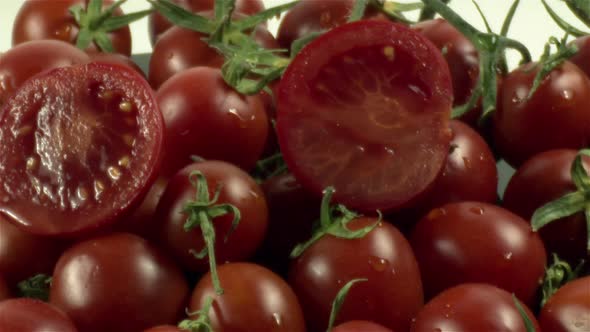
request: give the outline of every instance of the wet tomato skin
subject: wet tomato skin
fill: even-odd
[[[50,304],[38,300],[23,298],[6,300],[0,302],[0,331],[21,332],[38,332],[49,331],[72,332],[78,332],[71,319],[62,311]]]
[[[89,0],[68,0],[50,1],[28,0],[23,3],[13,24],[12,45],[14,46],[32,40],[55,39],[60,40],[75,45],[78,36],[79,26],[69,11],[70,6],[81,5],[86,8]],[[108,34],[113,46],[115,52],[131,56],[131,36],[130,27],[126,26]],[[95,52],[100,49],[94,43],[86,51]],[[114,15],[117,16],[124,15],[120,8],[115,10]],[[103,8],[111,4],[113,1],[104,1]]]
[[[590,80],[582,70],[569,61],[566,61],[551,72],[543,81],[534,95],[528,101],[526,98],[530,90],[535,76],[540,67],[536,63],[526,64],[514,70],[504,79],[498,94],[498,106],[493,117],[493,133],[495,146],[502,157],[513,166],[517,167],[537,153],[553,149],[567,148],[576,150],[587,146],[590,142],[590,117],[586,111],[586,107],[590,102]]]
[[[259,96],[243,96],[225,83],[219,69],[204,67],[196,67],[177,74],[163,85],[157,92],[157,98],[166,126],[165,139],[166,163],[163,164],[162,176],[170,176],[191,162],[191,156],[195,155],[210,160],[223,160],[234,164],[245,170],[251,170],[262,153],[269,130],[268,119]]]
[[[236,332],[259,331],[268,331],[301,332],[305,331],[305,322],[299,302],[293,291],[285,281],[269,270],[259,265],[248,263],[228,263],[218,267],[219,278],[225,293],[221,296],[216,295],[211,281],[211,277],[209,273],[203,276],[193,291],[188,310],[190,313],[200,310],[208,297],[212,297],[214,299],[209,316],[214,331],[231,331]]]
[[[192,164],[184,168],[171,178],[157,208],[155,217],[158,229],[158,239],[162,244],[186,271],[205,272],[209,269],[209,263],[207,258],[197,259],[189,252],[193,250],[198,252],[206,246],[199,226],[187,233],[184,228],[188,215],[182,211],[187,203],[195,200],[196,190],[189,180],[189,175],[194,171],[201,171],[207,180],[210,197],[213,198],[217,187],[221,186],[218,204],[231,204],[240,210],[241,218],[240,222],[236,229],[228,236],[234,215],[230,214],[213,219],[212,223],[216,233],[215,252],[218,264],[230,261],[241,261],[250,258],[255,252],[265,237],[268,221],[268,210],[266,200],[261,189],[249,175],[234,165],[218,161],[206,161]],[[227,241],[224,240],[227,235]]]
[[[60,68],[45,72],[27,81],[5,105],[0,117],[3,139],[0,145],[2,153],[0,173],[6,180],[0,194],[2,198],[0,209],[21,229],[36,234],[69,237],[86,235],[113,224],[140,203],[155,179],[161,163],[164,128],[164,123],[153,91],[141,76],[128,67],[102,63],[91,63],[82,65]],[[25,178],[33,180],[20,181]]]
[[[341,239],[327,234],[304,251],[302,255],[293,260],[289,272],[288,280],[301,302],[308,325],[308,331],[324,331],[327,327],[332,302],[338,292],[348,281],[358,278],[365,278],[370,281],[356,284],[350,290],[335,323],[337,324],[352,320],[368,320],[393,330],[407,331],[411,320],[423,304],[423,292],[418,265],[408,242],[396,228],[384,221],[361,239]],[[351,231],[376,223],[376,218],[362,217],[351,222],[347,226]]]
[[[571,179],[571,166],[577,154],[576,150],[559,149],[543,152],[534,156],[523,164],[511,178],[504,195],[502,205],[526,220],[530,220],[536,209],[547,203],[577,190]],[[554,221],[539,230],[540,235],[549,253],[557,253],[560,258],[566,260],[576,266],[580,260],[588,257],[586,249],[587,237],[585,215],[581,212],[571,216]],[[590,157],[583,157],[585,169],[590,169]]]
[[[64,67],[84,63],[90,60],[88,55],[74,46],[64,42],[52,40],[40,40],[24,43],[14,47],[0,55],[0,108],[8,99],[26,80],[35,75],[46,70],[60,67]]]
[[[471,282],[480,282],[492,284],[515,294],[522,302],[532,305],[540,282],[544,274],[546,261],[546,253],[540,236],[532,231],[527,221],[505,209],[487,203],[477,202],[461,202],[448,204],[433,210],[416,225],[409,238],[420,267],[426,298],[432,298],[444,290],[459,284]]]
[[[5,300],[13,297],[12,294],[12,292],[9,287],[3,276],[0,275],[0,301],[4,301]]]
[[[571,42],[578,48],[578,52],[568,59],[570,61],[579,67],[586,75],[590,77],[590,62],[588,59],[590,56],[590,36],[583,36],[575,39]]]
[[[546,303],[539,315],[539,323],[543,331],[560,332],[582,332],[590,330],[590,322],[588,318],[590,315],[590,276],[586,276],[572,281],[561,287]]]
[[[451,288],[441,293],[426,304],[413,322],[410,331],[415,332],[449,331],[458,332],[487,331],[527,332],[523,319],[518,310],[510,293],[491,285],[467,283]],[[527,315],[532,322],[536,332],[540,330],[539,325],[531,311],[524,305],[522,305]]]
[[[123,233],[115,233],[81,242],[66,251],[59,260],[56,266],[50,291],[50,303],[61,309],[71,317],[80,331],[122,331],[139,331],[160,324],[176,323],[182,316],[189,291],[187,283],[179,268],[155,246],[134,235]]]
[[[351,321],[344,323],[334,327],[331,331],[334,332],[389,332],[393,332],[392,330],[375,323],[367,321]]]

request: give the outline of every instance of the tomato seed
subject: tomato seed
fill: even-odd
[[[121,172],[118,167],[110,166],[107,170],[108,173],[112,180],[118,180],[121,176]]]
[[[128,156],[124,156],[118,161],[118,165],[122,167],[127,168],[129,165],[130,161],[130,157]]]
[[[26,163],[26,169],[30,171],[34,169],[38,166],[38,162],[36,158],[34,157],[28,157]]]
[[[387,46],[383,48],[383,53],[389,62],[390,61],[394,61],[395,57],[395,49],[391,46]]]
[[[119,109],[123,112],[128,113],[132,111],[133,110],[133,106],[130,101],[125,101],[125,100],[119,103]]]

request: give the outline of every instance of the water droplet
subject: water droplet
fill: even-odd
[[[447,308],[451,308],[451,304],[448,303],[444,305],[446,309]]]
[[[472,207],[468,210],[471,212],[478,215],[483,215],[484,213],[484,209],[481,207]]]
[[[282,318],[280,314],[278,313],[272,313],[273,321],[277,327],[280,327],[282,324]]]
[[[430,220],[439,218],[440,217],[445,216],[447,213],[446,209],[442,208],[437,208],[432,210],[431,210],[426,217],[426,218]]]
[[[384,147],[386,153],[393,156],[394,154],[395,156],[395,150],[393,148],[389,147]]]
[[[511,259],[513,255],[513,253],[511,252],[509,252],[505,254],[504,257],[506,260],[511,260]]]
[[[374,270],[378,272],[382,272],[386,269],[389,264],[389,261],[383,258],[377,257],[370,257],[368,262]]]
[[[564,90],[563,89],[562,94],[563,98],[567,100],[571,100],[573,97],[573,92],[570,90],[566,90],[568,89]]]
[[[512,103],[519,103],[521,100],[519,97],[515,96],[511,99]]]
[[[357,145],[356,148],[358,152],[363,153],[366,151],[365,147],[361,145]]]
[[[250,189],[249,194],[255,198],[258,198],[259,196],[259,194],[252,190],[251,191]]]
[[[462,159],[464,163],[466,169],[471,169],[472,167],[472,163],[470,159],[466,157],[462,157]]]

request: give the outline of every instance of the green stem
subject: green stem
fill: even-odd
[[[219,279],[216,266],[215,248],[215,244],[216,234],[214,228],[211,221],[209,217],[205,211],[200,211],[199,213],[200,225],[203,236],[205,242],[208,255],[209,264],[212,281],[215,291],[218,295],[222,295],[224,292]]]
[[[428,6],[425,6],[422,10],[419,17],[419,21],[423,21],[432,19],[435,17],[436,13],[436,11],[432,10],[433,9]],[[445,4],[447,4],[451,1],[449,0],[443,0],[441,1]]]

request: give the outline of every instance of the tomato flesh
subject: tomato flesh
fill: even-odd
[[[451,84],[448,68],[438,50],[428,41],[417,33],[400,25],[383,21],[361,21],[335,28],[312,42],[298,54],[285,73],[279,87],[278,98],[277,128],[280,146],[290,170],[305,187],[318,194],[327,186],[336,187],[335,200],[361,210],[390,210],[403,205],[427,189],[440,172],[448,152],[451,137],[448,122],[452,99]]]
[[[146,81],[130,68],[113,65],[92,63],[86,65],[56,69],[30,80],[7,102],[0,115],[0,177],[4,179],[0,194],[0,210],[28,232],[45,235],[69,235],[89,230],[113,221],[137,203],[153,181],[159,168],[163,131],[163,121],[153,94]]]

